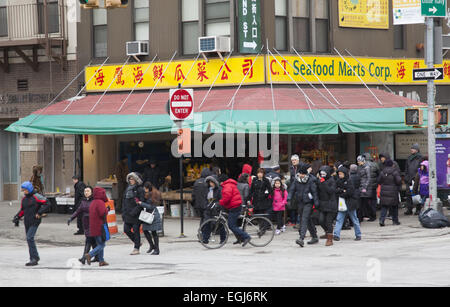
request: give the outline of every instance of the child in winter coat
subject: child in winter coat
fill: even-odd
[[[274,179],[273,202],[273,211],[274,211],[277,223],[277,228],[276,233],[278,236],[281,232],[285,232],[284,218],[285,206],[286,208],[288,194],[279,177]]]
[[[416,206],[416,210],[415,215],[419,215],[419,214],[425,203],[427,198],[429,197],[429,173],[428,169],[429,167],[429,163],[426,159],[421,164],[415,179],[414,190],[415,194],[420,194],[421,198],[421,203]]]

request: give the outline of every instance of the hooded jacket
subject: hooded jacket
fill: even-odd
[[[221,192],[222,190],[221,186],[215,177],[216,176],[210,175],[212,176],[208,176],[205,180],[205,185],[207,188],[206,194],[205,197],[207,206],[210,202],[209,198],[208,200],[208,195],[211,187],[210,186],[210,181],[212,181],[215,185],[214,189],[213,190],[213,198],[214,202],[216,202],[220,200],[222,196]]]
[[[90,236],[97,237],[102,235],[102,231],[103,225],[106,221],[107,211],[105,204],[108,200],[105,190],[102,188],[95,187],[93,193],[93,200],[89,208],[89,226]]]
[[[81,201],[80,205],[76,211],[75,211],[71,217],[71,220],[73,220],[79,216],[83,217],[82,218],[82,221],[83,227],[85,234],[86,237],[90,237],[89,220],[89,209],[91,204],[93,200],[93,194],[91,197],[87,198],[84,197]]]
[[[417,173],[420,166],[420,164],[422,160],[422,156],[422,155],[418,152],[409,156],[406,162],[405,171],[405,179],[408,184],[411,184],[412,181],[415,177]]]
[[[326,172],[326,177],[321,177],[318,184],[319,206],[319,210],[323,212],[338,212],[338,204],[336,196],[336,180],[331,177],[332,169],[328,166],[324,166],[319,169],[319,173]]]
[[[212,175],[212,172],[208,169],[210,168],[203,168],[201,172],[201,178],[200,178],[196,180],[193,186],[192,197],[192,201],[194,208],[200,209],[204,209],[207,207],[208,203],[207,198],[207,194],[209,189],[207,184],[206,182],[206,178]]]
[[[336,188],[337,198],[341,197],[345,199],[347,210],[350,211],[357,210],[359,207],[359,189],[355,187],[355,185],[349,175],[348,169],[344,167],[340,167],[338,170],[338,174],[340,172],[344,173],[344,178],[338,178],[336,182]]]
[[[229,179],[227,180],[221,184],[222,188],[222,197],[220,200],[220,205],[224,207],[225,209],[229,210],[240,207],[242,202],[241,196],[239,191],[237,187],[237,183],[234,179]]]
[[[142,185],[142,181],[136,173],[131,173],[127,175],[128,186],[124,193],[122,218],[124,222],[128,224],[138,224],[139,220],[138,218],[142,208],[136,203],[136,199],[143,202],[145,201],[145,194],[144,190],[141,185]],[[130,185],[129,182],[130,177],[136,181],[136,185]]]
[[[316,182],[312,179],[311,175],[306,175],[305,179],[301,180],[299,175],[297,175],[295,181],[289,186],[288,202],[295,194],[300,205],[314,204],[318,206],[319,202],[318,191]]]
[[[252,166],[248,164],[244,164],[242,168],[242,173],[240,174],[248,174],[249,176],[248,183],[250,187],[252,183]]]
[[[247,202],[250,190],[250,187],[247,180],[247,182],[241,182],[240,183],[241,179],[238,179],[237,187],[241,195],[242,201],[242,205],[245,205]]]
[[[43,196],[35,192],[33,187],[30,182],[26,182],[21,187],[27,189],[29,193],[23,197],[21,203],[21,207],[17,215],[19,218],[24,217],[24,222],[26,230],[32,226],[39,226],[42,220],[36,218],[36,214],[43,215],[41,214],[46,213],[49,207],[47,203],[47,199]]]
[[[429,196],[429,162],[426,160],[420,163],[420,165],[425,167],[426,168],[422,171],[419,167],[415,182],[414,189],[417,194],[417,189],[421,196]]]
[[[389,159],[385,161],[385,167],[381,172],[378,178],[377,183],[381,186],[380,193],[380,206],[397,206],[399,203],[399,192],[401,184],[401,179],[400,174],[396,167],[394,166],[393,161]]]

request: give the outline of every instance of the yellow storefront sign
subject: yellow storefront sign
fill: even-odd
[[[260,56],[255,61],[255,57],[240,57],[230,58],[226,65],[219,59],[214,59],[207,62],[202,59],[197,61],[191,60],[175,61],[171,63],[167,62],[149,63],[141,63],[125,65],[122,70],[122,65],[92,66],[86,68],[85,76],[87,84],[86,91],[121,91],[134,89],[151,89],[156,86],[157,89],[168,88],[174,88],[183,82],[183,87],[210,87],[214,82],[214,86],[227,86],[240,84],[246,75],[244,83],[248,85],[255,84],[264,84],[264,57]]]
[[[412,85],[425,83],[413,81],[413,69],[426,68],[423,59],[401,59],[379,58],[357,58],[345,57],[345,62],[340,56],[304,56],[302,61],[301,57],[295,56],[277,56],[268,58],[267,63],[267,80],[271,80],[275,83],[293,83],[293,81],[300,83],[320,83],[318,77],[323,83],[330,84],[362,84],[360,77],[366,84],[380,84],[382,83],[394,85],[407,84]],[[444,68],[444,80],[436,82],[439,83],[450,83],[450,61],[444,61],[444,64],[439,66]]]
[[[345,62],[340,56],[305,56],[301,58],[295,55],[285,55],[281,56],[259,56],[255,62],[255,57],[242,57],[230,58],[225,66],[221,60],[212,60],[208,63],[202,60],[195,61],[191,60],[169,62],[147,63],[141,63],[125,65],[121,73],[122,65],[95,66],[87,67],[85,74],[88,92],[116,91],[129,91],[136,87],[136,90],[152,89],[156,85],[156,89],[175,88],[186,79],[182,87],[210,87],[214,82],[214,86],[236,86],[242,83],[246,85],[261,84],[291,84],[295,82],[303,84],[311,83],[316,84],[362,84],[361,80],[370,85],[381,85],[382,83],[390,85],[416,85],[425,84],[427,81],[413,81],[413,69],[426,68],[423,59],[362,58],[345,57]],[[450,84],[450,61],[444,61],[443,65],[435,66],[444,68],[444,79],[435,82],[439,84]]]
[[[339,26],[342,27],[362,28],[383,29],[389,29],[389,0],[339,0]]]

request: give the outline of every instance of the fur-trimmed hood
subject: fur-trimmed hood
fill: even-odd
[[[138,186],[141,186],[143,183],[142,179],[134,172],[132,172],[128,174],[126,179],[128,184],[129,184],[129,179],[132,178],[135,180]]]

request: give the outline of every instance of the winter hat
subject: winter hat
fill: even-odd
[[[365,162],[366,160],[367,159],[363,156],[361,155],[357,157],[357,162]]]
[[[272,169],[273,171],[277,171],[280,170],[280,166],[278,165],[274,166]]]
[[[357,172],[358,168],[359,167],[355,164],[351,164],[350,167],[350,171],[353,172]]]
[[[25,182],[23,182],[21,186],[21,189],[25,189],[26,190],[30,193],[32,193],[34,189],[34,188],[31,182],[27,181]]]
[[[420,151],[420,149],[419,144],[416,143],[412,145],[411,148],[412,149],[414,149],[418,151],[419,153]]]
[[[392,167],[394,164],[392,160],[390,159],[386,159],[386,161],[384,163],[385,166],[388,167]]]

